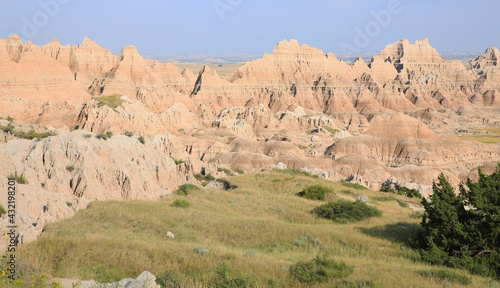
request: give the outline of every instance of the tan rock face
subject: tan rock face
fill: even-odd
[[[124,47],[119,55],[114,55],[86,37],[80,45],[61,46],[57,40],[41,47],[22,42],[16,35],[0,40],[0,117],[14,117],[15,129],[33,129],[42,133],[47,126],[58,128],[59,135],[39,140],[20,140],[20,133],[9,132],[9,121],[0,119],[0,158],[10,165],[0,166],[0,178],[18,171],[28,179],[28,186],[19,185],[26,204],[20,208],[26,234],[34,240],[45,223],[70,216],[93,200],[156,199],[186,182],[197,183],[192,174],[204,172],[223,177],[218,168],[239,168],[249,171],[272,167],[281,161],[288,167],[316,171],[333,180],[349,180],[377,189],[386,181],[418,188],[427,194],[432,181],[443,171],[454,185],[479,166],[489,167],[500,160],[500,145],[461,140],[453,134],[464,129],[500,127],[500,71],[498,65],[499,50],[493,47],[464,67],[460,61],[444,61],[426,39],[412,44],[405,39],[389,45],[368,63],[360,58],[349,64],[332,55],[292,40],[278,43],[273,52],[239,67],[226,79],[206,65],[196,76],[188,68],[180,72],[175,65],[144,59],[133,46]],[[103,105],[93,97],[114,95],[120,104],[115,107]],[[106,141],[95,138],[95,134],[111,131],[116,135]],[[42,212],[45,201],[52,209]],[[144,145],[139,142],[139,135],[146,137]],[[41,223],[35,227],[28,223]]]

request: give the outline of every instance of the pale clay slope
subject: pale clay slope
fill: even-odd
[[[500,74],[498,49],[492,48],[465,67],[459,61],[445,62],[426,39],[412,44],[405,39],[389,45],[368,63],[361,59],[348,63],[294,40],[279,42],[272,53],[247,63],[224,80],[207,65],[196,75],[190,70],[179,71],[174,65],[144,59],[133,46],[124,47],[119,55],[112,54],[87,38],[79,45],[61,46],[57,40],[41,47],[20,41],[15,35],[0,41],[0,117],[14,116],[17,129],[44,131],[43,127],[53,126],[60,134],[39,141],[13,139],[12,134],[0,132],[0,157],[6,165],[0,167],[1,186],[6,192],[7,176],[16,172],[25,176],[29,185],[18,185],[18,212],[25,243],[35,239],[42,230],[45,223],[68,217],[94,200],[158,199],[185,182],[197,183],[192,175],[204,169],[218,177],[224,176],[217,168],[243,168],[246,172],[268,168],[280,162],[291,168],[306,168],[329,179],[352,181],[377,189],[384,183],[404,185],[428,193],[433,180],[443,171],[454,185],[482,164],[489,171],[500,158],[500,146],[460,140],[451,132],[464,128],[500,127]],[[123,104],[115,109],[99,105],[94,96],[122,95]],[[116,135],[107,141],[95,139],[95,134],[111,131]],[[139,143],[138,135],[146,136],[146,145]],[[134,137],[119,135],[127,131],[134,132]],[[187,162],[176,166],[172,158]],[[66,166],[74,166],[74,171],[67,171]],[[91,131],[92,138],[83,137]],[[6,199],[0,199],[5,208]]]

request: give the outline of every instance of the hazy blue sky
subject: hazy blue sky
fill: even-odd
[[[233,52],[256,53],[271,52],[276,42],[292,38],[327,52],[347,52],[356,50],[365,52],[380,51],[385,45],[404,38],[413,41],[427,37],[438,51],[482,51],[489,47],[500,46],[500,1],[496,0],[300,0],[165,0],[161,1],[145,0],[0,0],[0,37],[4,38],[13,33],[18,33],[24,41],[29,40],[40,46],[56,38],[63,44],[78,44],[86,36],[115,53],[119,52],[122,46],[135,45],[141,54],[174,53],[212,53]]]

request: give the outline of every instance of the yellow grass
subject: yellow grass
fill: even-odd
[[[336,195],[328,195],[326,200],[335,201],[340,197],[353,199],[355,197],[338,191],[349,190],[355,195],[364,194],[370,197],[387,196],[386,193],[349,188],[337,183],[300,174],[293,175],[270,171],[226,178],[238,189],[226,191],[208,189],[195,191],[188,197],[173,195],[156,202],[135,201],[125,202],[93,202],[90,208],[81,211],[71,219],[48,225],[39,240],[20,249],[21,267],[26,275],[44,271],[55,277],[70,277],[109,282],[136,276],[146,270],[158,275],[166,271],[172,271],[181,276],[189,287],[206,287],[215,276],[217,266],[224,261],[228,263],[231,276],[243,275],[255,277],[258,287],[266,287],[270,279],[289,287],[334,287],[339,280],[309,286],[292,279],[286,269],[297,261],[308,260],[319,254],[326,254],[356,267],[348,279],[370,279],[381,287],[447,287],[445,283],[421,276],[416,272],[430,266],[421,262],[418,252],[408,248],[407,238],[419,229],[419,220],[408,216],[414,211],[402,207],[395,201],[371,203],[383,211],[383,217],[352,224],[335,224],[330,221],[317,218],[308,211],[324,202],[308,200],[294,195],[311,184],[321,184],[337,191]],[[304,246],[296,246],[291,242],[307,234],[319,239],[321,244],[313,244],[311,240]],[[192,204],[190,209],[173,208],[169,205],[176,199],[186,199]],[[484,287],[487,283],[486,279],[474,276],[470,287]],[[419,200],[393,195],[393,197],[418,206]],[[210,251],[204,256],[193,251],[195,246],[203,246]],[[167,230],[175,233],[175,239],[165,237]],[[255,255],[245,255],[245,250],[255,250]]]
[[[487,128],[483,129],[471,129],[469,130],[480,131],[485,131],[485,134],[479,134],[463,135],[457,136],[461,139],[466,140],[472,140],[488,144],[493,144],[500,143],[500,128]],[[489,131],[488,135],[486,132]]]

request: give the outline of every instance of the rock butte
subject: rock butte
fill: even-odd
[[[466,65],[457,60],[444,61],[426,39],[411,44],[407,39],[389,45],[368,63],[360,58],[349,64],[333,55],[292,40],[278,43],[272,53],[244,64],[227,77],[220,77],[216,71],[205,65],[197,75],[188,69],[181,71],[174,65],[143,59],[134,46],[124,47],[119,55],[114,55],[86,37],[80,45],[63,46],[56,40],[42,47],[22,42],[16,34],[0,41],[0,117],[14,116],[16,129],[57,130],[59,134],[39,141],[17,139],[9,133],[0,132],[0,157],[6,165],[0,166],[0,189],[7,191],[7,174],[21,174],[28,180],[28,185],[18,185],[19,224],[25,243],[37,238],[47,222],[69,217],[95,200],[157,199],[187,182],[196,183],[193,175],[203,170],[217,177],[225,176],[217,168],[241,168],[247,171],[269,168],[280,162],[290,168],[304,168],[333,180],[347,180],[378,189],[382,183],[395,183],[429,193],[432,182],[442,171],[455,185],[468,176],[474,177],[474,170],[481,165],[488,173],[500,159],[500,145],[461,140],[453,134],[457,129],[500,127],[500,73],[498,48],[491,48]],[[113,108],[102,104],[98,97],[112,95],[122,103]],[[86,136],[111,131],[116,135],[106,141]],[[138,135],[147,137],[144,145],[138,141]],[[132,137],[120,135],[127,131],[132,132]],[[3,227],[8,223],[4,217],[0,222]],[[0,119],[0,125],[6,126],[8,121]],[[177,165],[173,159],[186,161]],[[0,204],[6,206],[6,199],[2,198]]]

